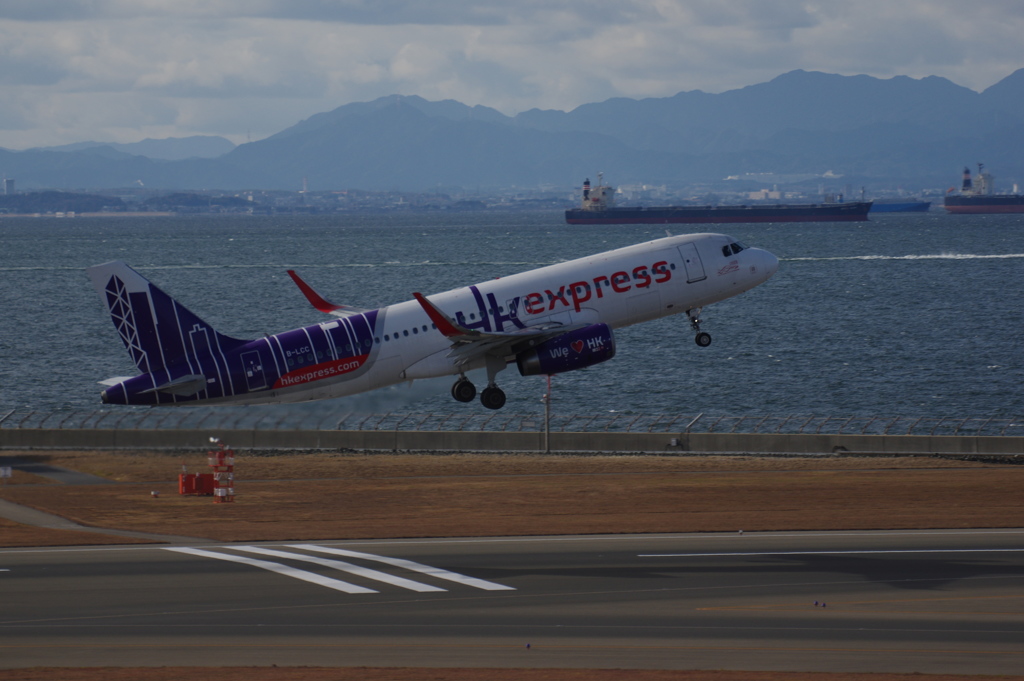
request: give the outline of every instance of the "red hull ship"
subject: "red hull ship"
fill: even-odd
[[[584,183],[581,208],[565,210],[566,223],[576,225],[613,224],[670,224],[725,223],[809,222],[867,221],[872,202],[799,204],[637,207],[614,207],[614,188],[603,184],[600,178],[597,187],[591,188],[589,179]]]
[[[1018,194],[992,194],[993,176],[983,171],[984,165],[979,162],[977,183],[973,182],[969,168],[964,168],[961,190],[959,194],[952,193],[952,188],[945,198],[944,207],[949,213],[960,214],[991,214],[1024,213],[1024,195]]]

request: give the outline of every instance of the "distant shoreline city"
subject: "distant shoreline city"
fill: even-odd
[[[417,212],[458,212],[562,210],[579,206],[580,188],[525,190],[521,188],[473,192],[329,191],[213,191],[168,192],[135,188],[106,190],[95,192],[49,190],[17,193],[9,183],[9,193],[0,194],[0,217],[91,217],[195,215],[324,215],[344,213]],[[717,191],[707,186],[685,187],[674,190],[664,187],[626,187],[621,187],[617,200],[620,205],[766,205],[781,203],[818,203],[838,196],[848,201],[905,198],[904,192],[880,192],[867,194],[859,188],[855,191],[849,185],[838,191],[807,192],[795,190],[761,189],[746,191]],[[943,190],[935,189],[914,195],[939,205]]]
[[[284,215],[323,215],[353,213],[414,212],[561,211],[578,205],[579,197],[567,193],[530,196],[519,192],[505,195],[498,193],[475,199],[453,197],[449,195],[381,192],[346,198],[345,192],[311,192],[303,193],[271,192],[272,196],[258,197],[262,192],[157,195],[143,201],[126,201],[114,192],[103,194],[50,191],[15,195],[23,201],[9,201],[12,195],[0,196],[0,218],[27,217],[54,217],[58,218],[167,216],[178,215],[242,215],[261,216]],[[778,197],[751,198],[750,193],[716,194],[679,201],[680,205],[750,205],[778,203]],[[788,202],[821,202],[821,197],[787,193],[785,197]]]

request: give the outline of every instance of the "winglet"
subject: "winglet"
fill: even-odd
[[[420,292],[414,292],[413,296],[418,301],[437,328],[444,336],[449,338],[472,335],[470,330],[460,326],[430,302]]]
[[[319,311],[330,314],[345,309],[345,306],[335,304],[328,301],[322,297],[314,290],[293,270],[287,270],[288,273],[310,303]]]

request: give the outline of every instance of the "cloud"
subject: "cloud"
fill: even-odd
[[[11,53],[6,45],[0,48],[0,84],[7,86],[14,85],[49,86],[59,83],[66,74],[66,70],[57,65],[25,58]]]
[[[90,19],[96,16],[91,3],[72,0],[68,1],[60,0],[5,0],[0,6],[0,19],[7,19],[19,21],[44,21],[48,22]]]
[[[51,138],[53,144],[91,139],[132,141],[157,134],[222,134],[237,141],[272,134],[312,114],[394,93],[488,105],[509,115],[532,108],[568,109],[613,97],[665,97],[687,89],[720,92],[762,82],[794,69],[883,77],[940,75],[979,92],[1024,65],[1024,4],[1016,0],[993,0],[968,6],[954,0],[772,0],[473,0],[63,0],[6,0],[0,4],[0,78],[6,97],[0,120],[0,146],[20,148]]]

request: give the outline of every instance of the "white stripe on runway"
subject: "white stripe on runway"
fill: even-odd
[[[380,562],[438,578],[489,591],[510,590],[516,590],[515,588],[488,581],[467,576],[403,559],[396,558],[307,544],[288,545],[292,548],[362,559]]]
[[[334,569],[350,573],[368,579],[388,583],[403,588],[418,592],[444,592],[446,589],[395,576],[382,572],[341,561],[259,547],[247,546],[231,546],[230,549],[313,563]]]
[[[377,591],[295,568],[277,563],[199,549],[183,547],[164,547],[164,550],[250,565],[329,588],[348,593],[357,594],[379,593]]]
[[[883,550],[830,550],[770,552],[735,552],[701,553],[649,554],[637,554],[641,558],[678,557],[712,557],[735,556],[778,556],[801,555],[860,555],[883,554],[949,553],[987,553],[1010,552],[1023,552],[1024,548],[983,548],[979,549],[905,549]]]

